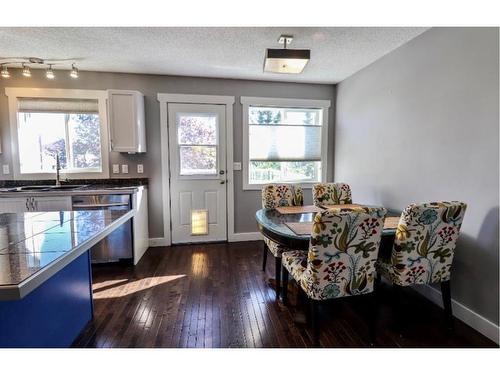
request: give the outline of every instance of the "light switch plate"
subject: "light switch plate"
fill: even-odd
[[[3,167],[3,174],[8,174],[10,173],[10,169],[8,164],[4,164]]]
[[[238,171],[242,169],[242,163],[240,162],[234,162],[233,165],[233,170],[237,170]]]
[[[128,164],[122,164],[122,173],[124,174],[128,174]]]
[[[137,173],[141,174],[144,173],[144,169],[143,164],[137,164]]]
[[[116,174],[120,173],[119,164],[113,164],[112,166],[112,170],[114,174]]]

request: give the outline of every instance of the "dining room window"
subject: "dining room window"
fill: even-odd
[[[82,97],[78,97],[78,93],[71,90],[58,90],[59,96],[47,89],[47,97],[37,91],[31,92],[36,95],[30,96],[29,89],[18,89],[27,91],[8,96],[12,103],[11,107],[11,116],[13,135],[13,145],[15,149],[14,171],[18,178],[28,177],[41,178],[46,178],[55,173],[56,169],[56,160],[59,159],[60,168],[62,173],[73,178],[104,178],[108,175],[107,160],[107,134],[105,107],[105,103],[99,95],[93,97],[89,92],[83,93]]]
[[[277,182],[292,183],[299,183],[305,186],[322,181],[326,178],[327,115],[328,101],[304,101],[295,99],[291,100],[282,99],[274,100],[266,98],[243,98],[244,114],[243,122],[244,126],[244,189],[259,189],[264,184]]]

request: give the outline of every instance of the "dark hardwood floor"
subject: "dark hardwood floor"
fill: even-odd
[[[95,303],[94,319],[74,343],[74,347],[254,347],[313,347],[310,330],[304,323],[303,306],[297,302],[296,286],[290,286],[290,308],[276,302],[274,290],[268,285],[268,278],[274,275],[274,264],[272,256],[268,256],[268,269],[265,275],[261,270],[262,242],[246,242],[176,246],[165,248],[151,248],[136,267],[121,265],[97,266],[93,268],[93,283]],[[454,333],[444,330],[443,314],[441,309],[407,287],[402,298],[405,324],[400,335],[396,318],[391,285],[383,283],[380,288],[376,347],[498,347],[494,343],[456,319]],[[322,322],[320,344],[324,347],[367,347],[369,334],[366,316],[367,305],[363,297],[341,299],[321,308]]]

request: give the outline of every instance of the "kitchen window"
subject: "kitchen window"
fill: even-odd
[[[242,97],[244,133],[243,142],[244,153],[243,178],[244,188],[249,190],[261,188],[263,184],[280,182],[287,183],[299,183],[305,187],[309,186],[314,183],[326,180],[328,111],[329,101],[288,99],[254,98]]]
[[[14,170],[15,178],[25,179],[34,178],[51,179],[56,171],[56,159],[58,156],[63,177],[72,178],[109,178],[108,162],[106,114],[105,109],[105,92],[88,90],[51,90],[21,89],[5,89],[9,99],[9,106],[11,113],[12,144],[14,159]]]

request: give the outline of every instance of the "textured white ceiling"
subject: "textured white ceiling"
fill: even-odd
[[[96,71],[229,78],[318,83],[336,83],[344,79],[425,31],[428,28],[400,27],[365,27],[292,28],[288,27],[242,28],[219,27],[215,28],[89,28],[80,27],[76,28],[0,28],[0,57],[34,56],[46,59],[74,59],[81,70]],[[266,48],[281,48],[277,41],[280,34],[291,34],[295,38],[290,48],[311,48],[311,60],[301,75],[263,73],[263,61]]]

